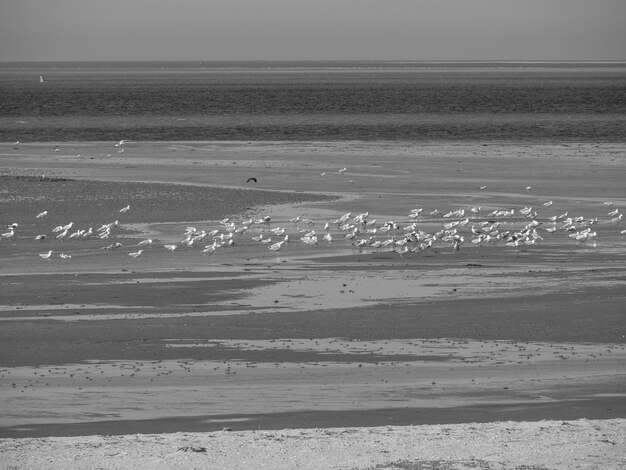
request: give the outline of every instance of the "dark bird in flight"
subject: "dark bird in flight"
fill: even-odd
[[[247,179],[246,183],[248,183],[252,182],[257,183],[257,179],[255,177],[251,177]]]

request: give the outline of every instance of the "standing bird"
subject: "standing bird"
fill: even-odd
[[[48,213],[48,211],[44,211],[40,213],[35,217],[38,219],[43,217],[47,215]]]
[[[268,247],[270,249],[268,250],[276,251],[280,250],[285,242],[287,242],[284,240],[273,244]]]
[[[139,250],[135,252],[131,252],[127,254],[130,256],[136,258],[140,256],[142,254],[143,250]]]
[[[216,243],[212,243],[214,244],[206,245],[205,248],[201,251],[204,253],[208,253],[209,255],[213,254],[216,250],[218,246]]]
[[[128,211],[130,209],[130,205],[128,205],[118,211],[121,213],[124,213]]]
[[[39,253],[39,256],[43,259],[50,259],[50,258],[52,254],[52,250],[48,251],[50,252],[44,253]]]

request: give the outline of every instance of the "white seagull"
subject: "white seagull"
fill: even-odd
[[[206,245],[205,248],[201,251],[204,253],[208,253],[209,255],[214,253],[218,246],[216,243],[212,243],[214,244]]]
[[[269,250],[276,251],[280,250],[285,242],[287,242],[284,240],[273,244],[268,247]]]
[[[44,259],[48,259],[50,258],[52,254],[52,250],[48,251],[50,252],[44,253],[39,253],[39,256]]]

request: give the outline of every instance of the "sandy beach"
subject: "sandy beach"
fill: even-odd
[[[127,468],[152,469],[220,468],[227,469],[341,469],[447,470],[492,469],[522,470],[564,469],[622,469],[626,460],[624,446],[625,433],[623,419],[595,421],[582,420],[572,421],[508,422],[476,424],[371,427],[367,428],[291,429],[275,431],[257,431],[197,433],[151,434],[116,436],[89,436],[78,438],[0,440],[4,468],[35,468],[68,469],[92,468],[115,469]]]
[[[537,144],[431,144],[388,142],[128,142],[117,148],[113,142],[0,144],[1,273],[0,338],[0,467],[12,468],[494,468],[619,468],[626,465],[624,449],[626,406],[625,228],[620,216],[626,206],[625,145],[605,143]]]

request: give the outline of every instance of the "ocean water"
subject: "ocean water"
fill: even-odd
[[[0,63],[0,140],[4,141],[173,140],[378,140],[435,141],[581,141],[620,142],[626,140],[626,63],[460,62],[142,62],[113,63],[95,62],[87,63]]]

